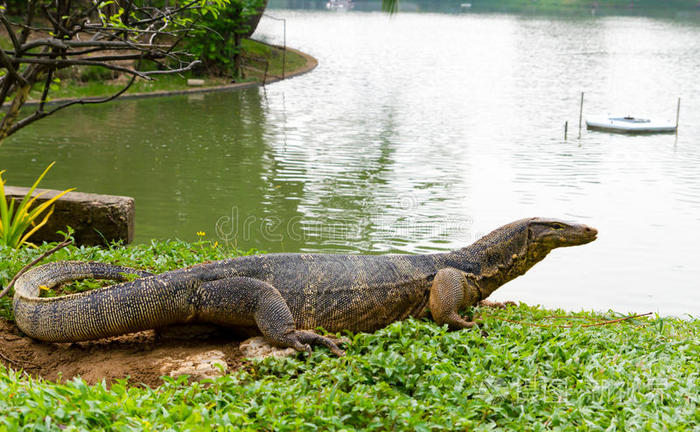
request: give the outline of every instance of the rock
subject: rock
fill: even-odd
[[[187,356],[183,359],[175,359],[171,357],[166,357],[156,362],[161,364],[160,370],[163,375],[167,375],[171,377],[177,377],[183,375],[188,375],[195,380],[211,379],[225,375],[228,368],[225,355],[222,351],[216,350],[213,350]]]
[[[104,245],[110,242],[120,240],[127,244],[132,242],[134,234],[134,199],[130,197],[74,192],[70,192],[55,202],[54,211],[47,224],[30,237],[29,241],[35,243],[45,241],[49,242],[63,240],[63,236],[55,233],[59,230],[66,231],[66,226],[71,226],[75,230],[74,237],[77,245]],[[30,188],[18,187],[5,187],[6,197],[20,202],[28,192]],[[47,192],[37,199],[37,203],[43,203],[61,192],[54,190],[38,189],[33,193],[36,195],[42,192]]]
[[[240,350],[244,357],[252,359],[262,359],[270,356],[279,357],[286,357],[295,355],[298,352],[292,348],[280,348],[270,345],[263,337],[257,336],[243,341],[240,345]]]
[[[187,85],[190,86],[203,86],[205,82],[204,81],[203,79],[187,79]]]

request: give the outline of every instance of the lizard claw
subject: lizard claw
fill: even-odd
[[[489,307],[503,309],[507,308],[509,306],[517,306],[517,303],[512,301],[498,302],[492,301],[487,299],[479,301],[479,306],[482,307]]]
[[[298,330],[293,332],[294,348],[298,351],[304,351],[308,352],[310,357],[312,351],[310,345],[322,345],[328,348],[334,355],[341,357],[345,355],[345,352],[337,346],[335,341],[330,338],[316,334],[310,331],[300,331]]]

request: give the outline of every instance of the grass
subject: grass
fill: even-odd
[[[65,74],[60,83],[53,86],[50,95],[51,99],[98,97],[106,97],[119,91],[129,80],[124,76],[114,79],[110,71],[95,67],[80,67]],[[267,76],[268,81],[272,76],[282,76],[283,57],[282,50],[253,40],[244,39],[242,43],[245,54],[245,64],[250,65],[245,70],[246,75],[243,81],[263,82],[266,61],[269,65]],[[127,94],[184,90],[194,88],[187,85],[187,79],[192,78],[204,79],[204,87],[210,87],[219,86],[232,83],[230,78],[213,76],[199,77],[190,72],[177,75],[159,75],[150,81],[138,78],[127,92]],[[306,58],[296,53],[287,50],[286,57],[286,73],[297,70],[306,65]],[[42,91],[42,86],[37,86],[30,94],[31,101],[40,99]]]
[[[285,65],[284,71],[287,75],[292,71],[300,69],[306,65],[306,59],[302,56],[288,50],[285,57],[282,50],[259,42],[248,39],[242,40],[242,46],[247,55],[247,63],[251,66],[259,70],[264,70],[264,66],[259,59],[265,59],[268,63],[268,75],[282,76],[283,70],[283,65]],[[246,72],[260,79],[260,72],[256,73],[253,69],[248,68]]]
[[[346,357],[338,358],[318,347],[311,358],[267,359],[215,380],[188,384],[185,378],[171,379],[155,390],[122,380],[108,388],[105,384],[89,386],[79,379],[58,383],[34,379],[0,366],[0,431],[26,428],[33,430],[374,430],[697,430],[700,425],[700,320],[668,318],[638,319],[600,327],[533,327],[507,322],[502,319],[544,324],[561,322],[550,317],[565,313],[522,305],[505,310],[482,311],[488,338],[477,331],[450,332],[430,321],[406,320],[372,334],[351,334]],[[226,251],[208,242],[153,242],[149,245],[106,249],[69,247],[49,259],[90,259],[129,265],[160,271],[228,256],[237,251]],[[36,250],[1,250],[0,277],[5,283],[13,272],[50,245]],[[567,322],[614,319],[618,314],[576,313]]]

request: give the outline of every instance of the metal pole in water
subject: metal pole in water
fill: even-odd
[[[681,103],[681,99],[679,96],[677,104],[676,127],[676,134],[678,133],[679,117],[680,107]]]
[[[564,132],[564,139],[566,142],[567,138],[568,124],[568,121],[565,121]]]
[[[284,36],[283,55],[282,76],[283,79],[285,79],[286,63],[286,54],[287,50],[286,43],[286,19],[283,19]]]
[[[581,138],[582,120],[582,115],[584,96],[584,92],[581,92],[580,110],[579,119],[579,131],[578,136],[579,140]]]
[[[282,71],[282,79],[286,78],[286,57],[287,53],[286,38],[286,19],[282,18],[277,18],[267,14],[262,14],[274,20],[283,22],[283,48]]]

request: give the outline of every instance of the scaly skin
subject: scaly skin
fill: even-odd
[[[248,256],[208,263],[155,275],[125,267],[99,263],[63,262],[51,263],[32,269],[19,278],[15,285],[14,307],[16,322],[20,329],[31,337],[49,342],[67,342],[89,340],[149,329],[195,322],[258,330],[272,343],[310,352],[310,344],[322,344],[338,355],[344,354],[331,339],[306,331],[320,326],[331,332],[344,330],[370,332],[396,321],[426,315],[428,306],[433,319],[439,324],[448,324],[451,329],[470,328],[476,323],[463,319],[458,312],[462,307],[478,305],[498,305],[485,299],[501,285],[523,274],[555,248],[584,244],[596,239],[597,230],[589,227],[551,219],[531,218],[513,222],[494,231],[467,247],[447,253],[423,255],[387,255],[273,254]],[[143,278],[88,292],[49,298],[39,298],[40,286],[52,287],[64,282],[88,277],[106,279],[125,280],[124,273],[136,273]]]

